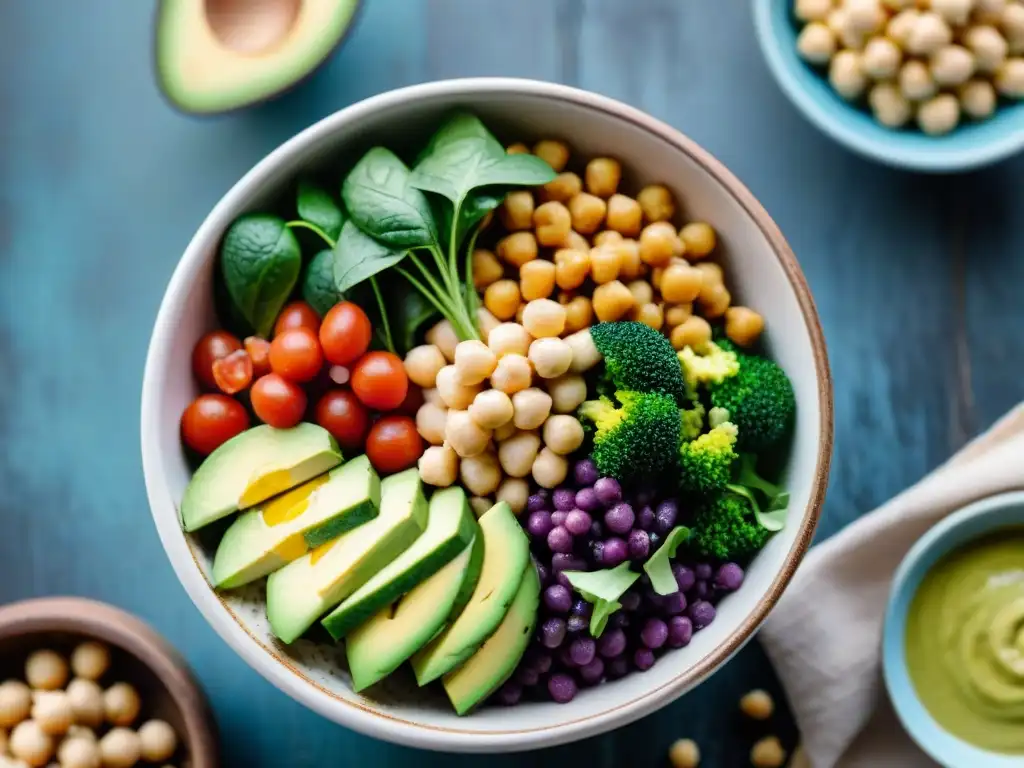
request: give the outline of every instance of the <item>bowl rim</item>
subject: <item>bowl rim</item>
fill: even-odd
[[[813,538],[826,491],[833,446],[833,391],[825,341],[818,315],[805,278],[795,256],[774,221],[746,187],[712,155],[671,126],[619,101],[587,91],[549,82],[512,78],[463,78],[407,86],[365,99],[323,118],[270,152],[225,194],[202,223],[180,259],[161,302],[147,354],[142,391],[141,436],[144,474],[150,506],[162,543],[180,581],[207,621],[246,662],[280,689],[323,716],[365,734],[414,747],[465,752],[515,751],[565,743],[627,724],[651,712],[702,681],[746,644],[784,591]],[[687,671],[637,697],[593,715],[563,723],[517,730],[479,731],[427,725],[379,711],[331,694],[251,635],[209,585],[177,523],[176,505],[168,492],[157,441],[156,406],[166,364],[160,353],[169,346],[174,331],[167,316],[186,290],[192,275],[206,260],[212,242],[221,236],[232,212],[272,173],[310,145],[368,114],[413,101],[430,100],[443,95],[466,99],[483,94],[523,95],[568,102],[624,120],[657,137],[689,157],[726,189],[761,231],[783,269],[795,295],[811,340],[819,408],[819,441],[809,501],[801,516],[801,529],[765,596],[750,615],[711,653]],[[280,664],[266,664],[268,655]]]
[[[980,519],[1014,508],[1024,509],[1024,490],[997,493],[970,503],[951,513],[934,525],[914,543],[903,558],[894,575],[887,602],[882,631],[882,674],[886,691],[901,724],[919,748],[935,761],[950,768],[968,763],[979,768],[1009,768],[1020,765],[1021,755],[994,752],[979,747],[949,732],[935,720],[920,699],[907,671],[904,643],[907,616],[912,598],[921,580],[939,559],[965,544],[1005,527],[1020,527],[1020,523],[1006,523],[996,519],[984,522],[984,528],[959,536],[961,529]],[[935,743],[935,732],[943,734],[941,747]],[[921,574],[915,573],[924,561],[928,561]],[[911,696],[900,695],[899,691],[909,691]]]
[[[184,658],[150,626],[139,618],[111,605],[90,599],[74,597],[47,597],[23,600],[0,606],[0,640],[44,633],[71,633],[105,642],[123,652],[131,654],[154,674],[179,712],[184,724],[184,733],[177,734],[188,750],[190,765],[194,768],[215,768],[219,764],[216,722],[208,701]]]
[[[1024,131],[1008,131],[1001,138],[966,148],[958,148],[954,151],[917,150],[909,148],[895,149],[882,145],[839,120],[833,119],[806,90],[796,82],[784,60],[780,48],[782,43],[772,29],[772,22],[776,7],[784,0],[752,0],[755,29],[761,51],[777,84],[808,121],[834,140],[863,156],[892,167],[930,173],[938,173],[968,171],[998,162],[1024,149]]]

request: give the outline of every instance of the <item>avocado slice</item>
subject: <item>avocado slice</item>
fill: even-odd
[[[234,588],[262,577],[300,557],[312,548],[319,546],[376,517],[380,506],[381,486],[380,479],[366,456],[360,456],[304,484],[272,499],[259,507],[241,514],[224,533],[215,555],[212,570],[213,584],[219,588]]]
[[[483,559],[483,538],[478,532],[470,544],[453,560],[432,576],[422,582],[391,606],[386,607],[347,635],[345,645],[354,691],[359,692],[378,682],[390,674],[437,635],[449,620],[460,613],[470,598],[478,580]]]
[[[478,519],[484,544],[483,564],[480,577],[468,604],[451,625],[412,658],[412,666],[419,684],[423,686],[447,673],[467,660],[499,626],[516,595],[527,568],[531,567],[528,540],[507,503],[499,502]]]
[[[342,455],[334,438],[323,428],[315,424],[303,422],[289,429],[276,429],[267,425],[261,425],[245,431],[221,445],[206,458],[194,474],[185,490],[180,509],[183,527],[186,532],[193,532],[240,509],[251,507],[320,475],[342,462]]]
[[[273,634],[286,643],[291,643],[301,635],[322,615],[354,592],[411,545],[422,533],[426,525],[428,508],[417,469],[413,468],[384,479],[381,484],[380,512],[376,518],[315,549],[270,575],[267,584],[267,614]]]
[[[335,640],[339,640],[376,613],[381,608],[390,604],[451,561],[472,541],[478,527],[464,490],[457,485],[434,492],[429,504],[427,525],[422,535],[405,551],[341,603],[322,623]]]
[[[443,686],[458,715],[463,715],[492,694],[511,676],[527,648],[536,624],[541,584],[536,568],[531,564],[527,568],[518,591],[508,612],[498,628],[470,658],[458,668],[443,677]]]
[[[324,2],[284,2],[251,4],[245,1],[212,3],[207,0],[161,0],[156,17],[155,56],[157,78],[162,91],[172,104],[185,112],[203,114],[223,112],[258,102],[276,95],[292,86],[315,70],[341,42],[353,24],[360,0],[328,0]]]

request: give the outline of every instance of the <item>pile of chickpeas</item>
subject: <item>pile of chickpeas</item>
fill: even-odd
[[[665,333],[676,349],[699,348],[712,338],[711,320],[723,318],[727,336],[744,347],[755,343],[764,328],[763,318],[751,309],[733,305],[721,267],[709,260],[716,247],[716,232],[704,221],[676,226],[677,204],[671,191],[660,183],[642,188],[635,198],[619,192],[622,170],[619,161],[606,157],[590,159],[581,176],[569,170],[570,150],[562,141],[546,140],[537,143],[532,152],[549,163],[558,176],[543,188],[510,192],[497,214],[498,227],[485,231],[494,248],[476,248],[472,254],[473,280],[484,301],[478,315],[483,341],[458,341],[450,323],[442,320],[427,333],[427,344],[411,349],[404,361],[410,380],[424,388],[425,401],[416,418],[418,432],[430,444],[418,463],[421,477],[427,483],[441,488],[459,481],[470,492],[475,510],[486,511],[495,500],[508,502],[517,514],[525,508],[529,492],[528,476],[540,487],[554,488],[564,481],[569,469],[568,456],[583,444],[584,430],[573,414],[588,395],[583,373],[599,360],[587,329],[596,322],[636,320]],[[509,153],[526,153],[528,148],[521,144],[508,147]]]
[[[8,680],[0,684],[0,768],[131,768],[141,761],[170,768],[166,763],[178,749],[178,738],[172,726],[162,720],[150,719],[134,731],[131,727],[139,718],[142,706],[138,692],[129,683],[117,682],[105,689],[99,684],[111,665],[110,649],[100,643],[89,641],[76,646],[69,661],[53,650],[37,650],[27,657],[23,680]]]
[[[810,63],[828,67],[831,86],[846,100],[856,100],[865,95],[877,122],[896,129],[915,119],[922,132],[940,136],[954,130],[963,115],[978,121],[989,117],[995,112],[999,96],[1014,100],[1024,99],[1024,0],[794,0],[794,15],[805,24],[797,40],[798,53]]]

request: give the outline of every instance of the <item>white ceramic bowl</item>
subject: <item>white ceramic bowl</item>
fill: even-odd
[[[383,94],[335,113],[294,137],[262,160],[225,195],[195,234],[173,275],[156,320],[144,374],[141,421],[143,465],[150,503],[161,540],[181,582],[210,624],[257,671],[288,694],[324,716],[353,729],[389,741],[438,750],[490,752],[530,749],[572,741],[624,725],[665,705],[707,678],[749,639],[786,586],[812,538],[826,488],[832,445],[832,390],[825,346],[813,302],[798,264],[779,230],[748,190],[717,161],[673,128],[619,102],[564,86],[523,80],[473,79],[424,84]],[[444,113],[457,107],[472,109],[505,140],[558,136],[568,140],[578,158],[608,154],[622,160],[628,190],[646,182],[661,181],[673,188],[688,218],[707,220],[717,229],[734,293],[766,316],[770,351],[794,381],[799,413],[787,479],[792,501],[790,521],[753,562],[742,590],[722,601],[715,623],[695,635],[689,647],[667,653],[651,670],[581,692],[571,704],[529,703],[511,709],[487,708],[459,719],[439,694],[421,692],[399,675],[372,699],[351,692],[339,648],[300,641],[288,648],[273,640],[263,611],[262,586],[221,596],[208,583],[211,552],[181,531],[177,507],[190,475],[179,440],[179,416],[196,393],[189,362],[195,340],[215,326],[211,280],[219,239],[238,214],[264,208],[286,195],[301,172],[327,165],[340,173],[374,143],[406,149],[424,141]]]

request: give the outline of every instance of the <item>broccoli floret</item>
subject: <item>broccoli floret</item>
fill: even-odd
[[[699,351],[689,346],[685,347],[677,354],[681,364],[686,385],[692,393],[700,384],[718,384],[738,374],[740,367],[738,356],[736,352],[709,341]]]
[[[642,323],[633,321],[599,323],[590,328],[590,336],[605,362],[604,376],[606,383],[610,383],[612,390],[639,392],[660,392],[673,398],[680,407],[687,406],[686,390],[680,363],[670,342],[659,332]]]
[[[745,562],[755,555],[767,542],[772,532],[760,525],[754,515],[750,502],[741,495],[729,491],[703,504],[696,511],[691,529],[690,547],[700,556],[717,558],[723,560]]]
[[[732,463],[737,457],[735,446],[737,439],[737,427],[729,422],[723,422],[714,427],[708,432],[689,442],[683,442],[679,448],[680,474],[680,490],[685,493],[707,495],[721,491],[729,484],[732,474]]]
[[[739,450],[761,453],[778,447],[791,431],[795,416],[796,402],[792,385],[782,368],[768,358],[728,350],[724,342],[722,348],[735,355],[738,361],[738,372],[733,376],[711,384],[709,388],[712,406],[724,408],[729,412],[731,421],[739,428]]]
[[[614,395],[621,407],[606,396],[583,403],[577,412],[581,419],[594,424],[592,457],[601,476],[611,476],[624,483],[636,482],[657,476],[669,469],[678,450],[681,427],[680,413],[674,401],[666,395],[658,393],[640,393],[629,391],[619,391]]]
[[[703,431],[706,410],[704,406],[700,401],[695,399],[691,408],[680,409],[682,421],[682,439],[688,441],[697,438]]]

